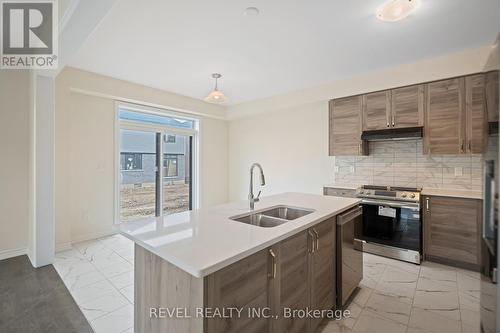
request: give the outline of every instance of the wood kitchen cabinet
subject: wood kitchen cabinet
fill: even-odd
[[[205,306],[215,308],[244,307],[242,317],[205,319],[205,331],[210,333],[235,332],[261,332],[284,333],[295,332],[299,333],[314,332],[323,319],[295,318],[284,318],[283,313],[284,308],[300,310],[310,309],[332,309],[335,304],[335,242],[335,218],[331,218],[259,252],[239,261],[208,276],[205,280]],[[278,319],[249,318],[246,311],[250,308],[269,308],[272,314],[278,315]]]
[[[310,271],[309,275],[310,287],[310,308],[314,309],[325,310],[334,308],[336,295],[335,280],[335,218],[321,223],[309,230],[311,243],[311,249],[309,255],[309,267]],[[310,319],[310,332],[315,332],[322,320],[323,319]]]
[[[416,85],[394,89],[391,92],[391,121],[390,125],[394,128],[400,128],[419,127],[424,125],[424,85]]]
[[[329,156],[336,156],[346,155],[350,156],[367,154],[368,150],[368,145],[361,140],[362,112],[362,96],[353,96],[349,97],[336,99],[329,101]]]
[[[485,84],[485,76],[482,74],[478,74],[465,77],[465,97],[466,105],[465,110],[466,114],[465,119],[466,131],[465,129],[466,141],[466,152],[471,153],[482,153],[486,149],[488,138],[488,119],[486,107]]]
[[[363,127],[363,131],[374,130],[379,130],[386,129],[390,127],[391,108],[391,95],[390,91],[382,91],[380,92],[376,92],[363,95],[362,97],[363,105],[362,103]]]
[[[477,270],[480,263],[480,237],[482,213],[482,200],[450,197],[432,196],[424,196],[423,232],[424,238],[424,256],[426,260],[440,262],[445,264]]]
[[[452,79],[433,82],[426,85],[426,112],[424,134],[424,153],[429,154],[459,154],[465,151],[465,135],[464,118],[465,98],[464,94],[465,86],[465,78],[454,78]]]
[[[234,307],[239,308],[243,308],[243,312],[241,316],[234,315],[229,318],[212,318],[209,320],[205,320],[205,331],[210,333],[235,332],[247,332],[252,333],[271,332],[271,320],[264,318],[253,318],[247,315],[250,308],[258,308],[262,309],[270,307],[270,290],[269,285],[272,280],[268,277],[271,271],[270,267],[272,259],[269,248],[258,252],[218,271],[206,277],[204,282],[205,286],[205,307],[214,309],[217,308],[221,309]]]
[[[485,73],[485,83],[486,101],[488,118],[488,122],[494,123],[499,121],[499,71],[498,70]]]

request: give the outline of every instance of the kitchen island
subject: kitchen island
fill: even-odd
[[[359,204],[360,200],[298,193],[286,193],[263,198],[252,213],[256,213],[278,207],[302,208],[308,213],[272,227],[263,227],[230,219],[250,213],[247,200],[214,207],[175,214],[158,219],[150,219],[121,224],[121,233],[135,242],[135,332],[313,332],[322,319],[331,313],[309,314],[306,309],[328,310],[335,306],[335,216]]]

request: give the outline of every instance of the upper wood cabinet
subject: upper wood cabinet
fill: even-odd
[[[466,119],[466,151],[469,153],[482,153],[485,149],[487,145],[488,135],[488,124],[485,93],[485,77],[482,73],[475,75],[465,77]]]
[[[363,131],[372,130],[377,130],[386,129],[390,127],[390,121],[391,107],[390,98],[391,94],[390,91],[384,91],[367,94],[362,96],[363,102],[362,110],[363,118]]]
[[[362,116],[361,112],[362,104],[362,96],[355,96],[331,100],[329,104],[329,156],[335,156],[346,155],[350,156],[367,154],[367,150],[361,139],[361,122]]]
[[[424,235],[424,255],[427,260],[432,260],[454,265],[477,269],[480,262],[480,236],[482,213],[482,200],[434,196],[424,196],[424,213],[423,217]]]
[[[424,133],[424,153],[429,154],[459,154],[465,152],[465,145],[464,108],[464,92],[465,82],[464,78],[455,78],[446,80],[428,83],[426,87],[426,101],[427,99]]]
[[[486,102],[488,118],[489,122],[499,122],[499,70],[495,71],[489,72],[485,74],[485,81],[486,89],[485,87],[486,95]]]
[[[411,86],[394,89],[391,92],[391,121],[390,125],[395,128],[419,127],[424,125],[424,85],[415,85]]]

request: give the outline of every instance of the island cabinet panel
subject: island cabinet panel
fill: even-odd
[[[391,127],[398,128],[419,127],[424,125],[424,85],[416,85],[394,89],[391,92]]]
[[[424,229],[424,255],[427,260],[440,262],[451,265],[472,269],[478,269],[480,262],[480,239],[482,212],[482,200],[449,197],[431,196],[424,196],[424,217],[423,221]]]
[[[384,91],[380,92],[370,93],[362,96],[363,101],[363,131],[372,130],[379,130],[386,129],[390,127],[391,104],[391,95],[390,91]]]
[[[488,136],[488,123],[486,106],[485,87],[485,78],[483,74],[477,74],[465,78],[466,96],[466,122],[467,152],[472,153],[482,153],[485,149],[487,145]]]
[[[336,291],[335,282],[335,219],[330,219],[311,228],[313,243],[311,247],[310,258],[310,308],[316,310],[328,310],[333,308],[335,304]],[[315,332],[322,320],[321,318],[317,319],[314,318],[310,320],[310,332]]]
[[[362,98],[361,95],[331,100],[329,104],[329,156],[338,156],[345,155],[350,156],[367,154],[367,145],[361,141]]]
[[[425,119],[424,138],[424,153],[429,154],[459,154],[465,152],[465,131],[464,120],[465,114],[464,109],[465,95],[464,97],[465,83],[464,77],[428,83],[426,86],[426,97],[427,103]]]
[[[309,238],[306,230],[281,242],[274,247],[279,259],[277,263],[277,278],[273,280],[272,286],[274,298],[272,304],[278,319],[273,321],[273,332],[280,333],[298,333],[307,332],[308,328],[308,319],[295,317],[287,318],[284,317],[285,308],[296,310],[304,309],[309,306],[310,289],[308,284],[309,264]]]
[[[252,309],[263,309],[270,308],[270,288],[269,284],[272,280],[269,275],[273,269],[269,249],[265,249],[238,261],[206,277],[204,282],[205,292],[205,307],[212,309],[221,309],[219,310],[234,308],[243,310],[239,316],[234,314],[228,318],[215,318],[205,319],[205,332],[213,333],[232,332],[236,333],[240,332],[257,333],[271,332],[271,320],[263,317],[259,318],[251,315]]]
[[[139,333],[181,332],[192,333],[203,333],[203,319],[195,317],[196,309],[203,307],[203,279],[195,277],[154,254],[140,246],[135,245],[135,261],[134,294],[135,301],[134,312],[134,332]],[[182,313],[176,318],[168,318],[160,316],[160,309],[185,309],[190,318]]]
[[[241,260],[206,277],[204,285],[205,291],[205,306],[211,308],[244,308],[241,317],[205,319],[205,332],[237,332],[310,333],[315,332],[323,318],[314,319],[297,315],[300,311],[304,312],[308,309],[321,310],[333,310],[335,303],[335,218],[331,218],[317,225],[277,243],[266,249]],[[264,309],[277,318],[261,318],[248,316],[248,309]]]
[[[499,122],[499,71],[493,71],[485,73],[485,81],[486,79],[485,85],[487,110],[488,118],[488,122]]]

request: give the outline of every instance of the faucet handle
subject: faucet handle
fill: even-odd
[[[262,192],[260,189],[257,195],[256,200],[257,201],[258,201]]]

